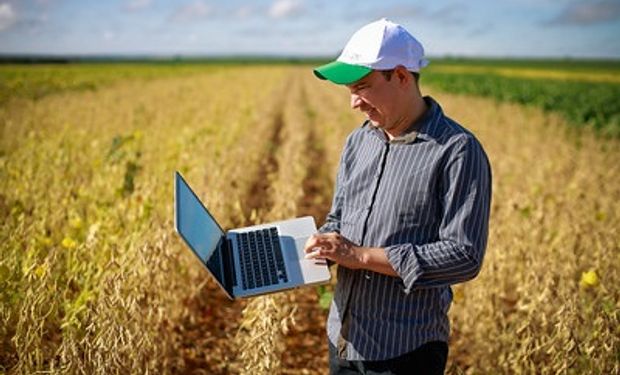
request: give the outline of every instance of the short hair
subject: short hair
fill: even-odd
[[[384,76],[387,81],[390,81],[393,73],[394,71],[394,69],[389,69],[391,70],[379,70],[380,73]],[[420,78],[420,74],[418,72],[414,72],[410,71],[410,72],[414,78],[416,84],[418,83]]]

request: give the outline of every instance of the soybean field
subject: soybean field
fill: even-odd
[[[230,302],[173,230],[173,171],[180,170],[225,229],[311,214],[321,226],[330,207],[337,164],[346,137],[364,118],[349,108],[348,90],[314,78],[311,65],[275,63],[142,63],[0,65],[0,374],[326,374],[328,369],[325,322],[337,271],[334,267],[332,284]],[[487,151],[494,172],[489,242],[482,270],[476,279],[453,287],[454,297],[450,312],[452,328],[447,374],[620,374],[620,65],[616,62],[446,60],[433,62],[421,76],[421,92],[436,99],[448,115],[475,133]]]

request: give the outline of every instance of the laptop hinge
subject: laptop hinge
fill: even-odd
[[[232,291],[233,287],[237,286],[236,274],[234,260],[232,250],[232,241],[228,238],[224,237],[221,243],[222,256],[222,260],[224,264],[224,275],[225,287],[229,292],[232,296]]]

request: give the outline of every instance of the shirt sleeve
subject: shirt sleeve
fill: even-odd
[[[440,220],[438,241],[419,245],[408,243],[390,246],[385,248],[388,260],[403,282],[405,294],[416,288],[444,286],[470,280],[479,273],[487,242],[491,192],[491,172],[488,160],[481,146],[473,136],[469,135],[453,149],[440,175],[441,180],[439,196],[442,206],[442,216]]]

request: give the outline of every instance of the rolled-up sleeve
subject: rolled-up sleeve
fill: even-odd
[[[491,194],[491,172],[488,160],[481,146],[473,136],[462,137],[451,152],[443,169],[439,175],[441,180],[439,192],[439,199],[441,203],[438,237],[438,241],[422,244],[405,243],[386,247],[385,251],[389,262],[401,278],[404,285],[404,291],[408,293],[415,288],[444,286],[466,281],[472,279],[479,273],[487,242]]]

